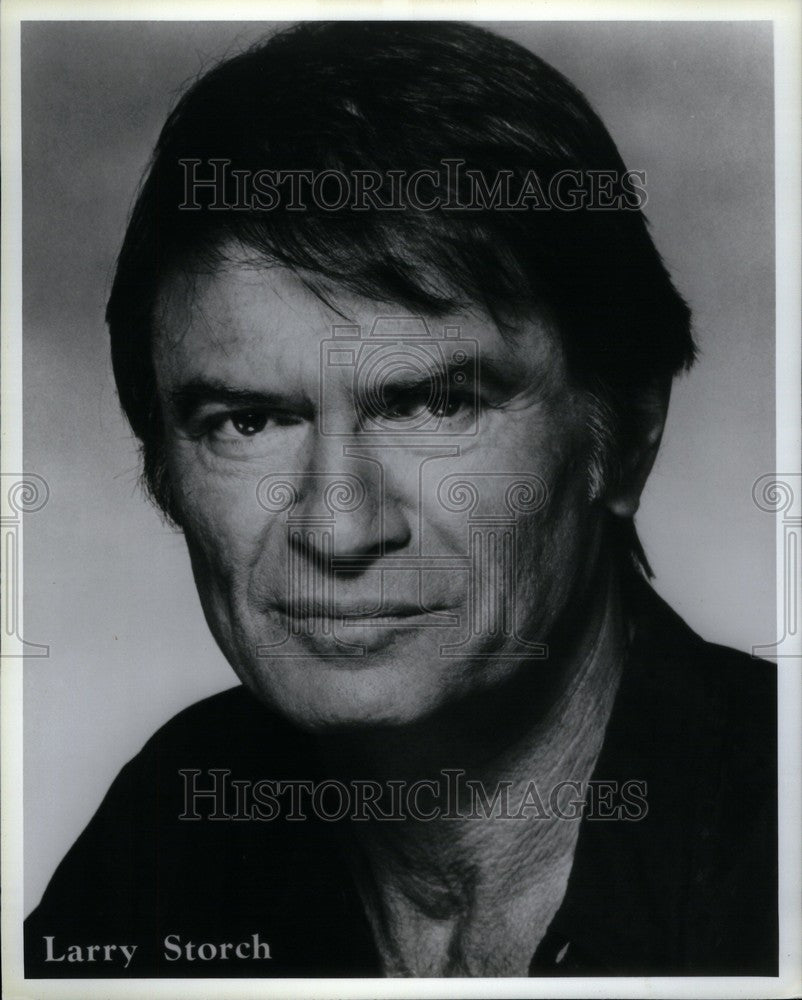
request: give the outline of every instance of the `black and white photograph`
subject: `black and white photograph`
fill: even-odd
[[[267,3],[243,20],[190,5],[100,4],[57,13],[11,4],[3,20],[3,910],[5,995],[11,997],[476,996],[796,996],[800,982],[800,574],[802,547],[799,402],[799,7],[698,4],[693,18],[586,3],[559,20],[543,4],[494,21],[492,8],[317,8],[313,18]]]

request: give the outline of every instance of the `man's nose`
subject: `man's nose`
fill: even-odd
[[[303,476],[301,495],[292,516],[306,529],[292,534],[315,561],[342,560],[338,570],[357,572],[382,556],[402,549],[409,544],[412,535],[409,514],[400,499],[388,494],[388,471],[378,457],[360,454],[354,439],[317,434]]]

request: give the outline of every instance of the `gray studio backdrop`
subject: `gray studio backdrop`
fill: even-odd
[[[27,640],[50,644],[50,657],[25,661],[25,885],[27,910],[34,906],[60,857],[88,820],[113,776],[159,725],[187,704],[232,684],[236,680],[206,630],[180,536],[165,526],[139,493],[137,452],[117,406],[102,315],[116,255],[135,188],[163,119],[185,85],[212,63],[261,37],[272,25],[245,23],[28,23],[23,26],[24,306],[25,468],[47,479],[51,499],[25,526],[25,631]],[[751,502],[751,484],[774,465],[774,296],[772,26],[758,23],[558,23],[496,24],[558,67],[584,91],[607,123],[629,168],[647,171],[648,214],[657,244],[693,310],[701,357],[696,370],[676,386],[664,445],[638,519],[657,576],[657,589],[704,637],[744,649],[775,639],[774,522]]]

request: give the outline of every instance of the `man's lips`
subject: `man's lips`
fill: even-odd
[[[424,607],[417,603],[397,603],[377,606],[375,601],[369,601],[328,603],[300,601],[289,603],[279,603],[275,606],[281,613],[291,618],[322,618],[334,620],[353,619],[407,619],[434,613],[442,613],[447,605],[428,606]]]

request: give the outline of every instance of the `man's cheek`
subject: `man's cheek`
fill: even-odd
[[[180,507],[184,532],[196,573],[202,572],[206,585],[212,580],[225,587],[229,587],[253,561],[258,544],[259,513],[255,503],[248,505],[236,494],[211,484],[200,485],[185,481],[180,497]]]
[[[255,525],[264,513],[258,502],[258,476],[250,467],[234,465],[221,466],[209,460],[199,448],[179,444],[173,452],[169,466],[174,495],[185,525],[193,527],[196,532],[218,537],[233,536]]]

